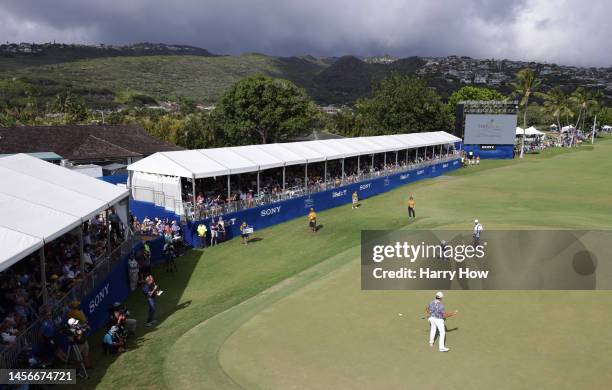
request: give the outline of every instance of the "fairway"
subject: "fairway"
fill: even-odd
[[[364,201],[357,211],[345,206],[320,213],[321,232],[309,234],[305,220],[297,220],[257,232],[261,240],[245,248],[236,240],[211,249],[193,251],[179,262],[180,272],[175,276],[159,274],[158,282],[169,294],[159,302],[162,321],[155,329],[141,332],[134,348],[118,358],[100,357],[105,370],[97,369],[87,385],[162,388],[264,388],[268,389],[307,388],[551,388],[607,388],[612,377],[607,369],[612,363],[610,335],[605,319],[612,297],[609,292],[449,292],[446,302],[449,309],[460,308],[461,315],[447,322],[449,354],[441,354],[427,345],[428,324],[420,318],[425,304],[432,298],[432,292],[361,292],[359,273],[359,233],[362,229],[469,228],[476,217],[488,228],[541,228],[610,229],[612,225],[611,140],[574,151],[554,151],[520,161],[484,161],[480,167],[465,169],[445,177],[416,183]],[[408,224],[405,208],[407,196],[412,193],[417,201],[417,220]],[[142,294],[134,294],[128,302],[137,318],[144,317]],[[142,374],[135,378],[131,375],[135,370]]]

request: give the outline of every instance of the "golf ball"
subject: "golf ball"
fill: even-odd
[[[401,316],[404,314],[400,313],[397,315]]]

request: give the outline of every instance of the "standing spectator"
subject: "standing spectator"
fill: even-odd
[[[218,220],[218,233],[220,241],[225,241],[226,237],[226,234],[225,223],[222,217],[220,216]]]
[[[248,226],[246,221],[243,221],[240,227],[242,242],[244,245],[248,245],[248,242],[249,234],[247,231]]]
[[[70,310],[67,315],[67,318],[73,318],[79,321],[79,323],[83,324],[87,324],[87,319],[85,315],[81,309],[80,308],[80,301],[76,300],[70,303]]]
[[[309,227],[312,232],[316,232],[317,230],[317,216],[314,210],[314,208],[311,208],[309,213],[308,215]]]
[[[148,307],[148,315],[147,320],[145,326],[150,327],[156,324],[158,322],[155,320],[156,308],[156,298],[158,295],[158,287],[155,283],[152,275],[147,275],[145,284],[143,288],[143,292],[147,301]]]
[[[474,222],[473,236],[474,246],[475,246],[479,245],[482,231],[483,231],[483,226],[479,222],[477,218]]]
[[[114,208],[111,208],[109,216],[109,219],[111,231],[111,235],[117,240],[121,239],[122,234],[120,226],[120,219]]]
[[[206,247],[206,239],[207,227],[205,226],[206,225],[202,223],[198,225],[197,229],[197,233],[201,243],[203,249],[204,248]]]
[[[132,292],[135,291],[138,285],[139,271],[139,265],[135,258],[136,257],[131,256],[128,262],[128,268],[129,278],[130,288]]]
[[[408,204],[408,211],[409,217],[415,218],[415,209],[416,203],[412,195],[409,197]]]
[[[352,193],[352,209],[356,209],[358,206],[358,195],[356,191]]]
[[[218,225],[214,218],[211,221],[210,227],[211,235],[211,247],[217,244],[218,234]]]

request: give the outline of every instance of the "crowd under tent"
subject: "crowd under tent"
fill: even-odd
[[[38,251],[41,257],[41,266],[44,282],[44,245],[76,229],[82,234],[82,224],[111,207],[115,208],[117,214],[126,225],[128,217],[128,191],[119,187],[44,161],[26,154],[17,154],[0,158],[0,175],[2,182],[0,189],[0,255],[0,273],[22,259]],[[83,248],[81,235],[81,252]]]
[[[290,167],[303,166],[303,174],[307,178],[309,165],[317,163],[324,164],[324,177],[327,178],[328,162],[333,162],[341,165],[344,178],[344,161],[348,158],[357,158],[357,165],[368,163],[374,164],[374,155],[380,155],[385,164],[397,163],[398,158],[408,157],[408,152],[441,154],[451,149],[461,139],[444,131],[433,132],[377,136],[268,144],[156,153],[128,166],[129,178],[128,183],[134,200],[153,203],[177,214],[182,214],[183,195],[181,179],[186,179],[193,185],[193,198],[195,198],[196,181],[201,179],[225,177],[228,198],[231,192],[231,176],[243,174],[256,174],[258,187],[260,172],[274,168],[282,168],[282,181],[284,190],[286,169]]]

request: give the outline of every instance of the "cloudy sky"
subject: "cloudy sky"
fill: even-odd
[[[478,58],[501,58],[534,60],[566,64],[602,66],[612,66],[612,1],[608,0],[0,0],[0,41],[100,43],[124,44],[145,41],[196,45],[221,54],[256,52],[282,56],[305,54],[336,56],[347,54],[364,55],[429,56],[466,55]]]

